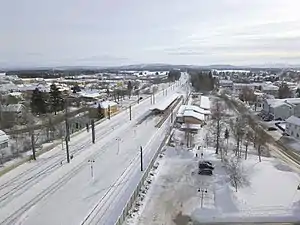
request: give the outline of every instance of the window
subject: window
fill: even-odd
[[[297,132],[297,138],[299,138],[299,134]]]
[[[8,147],[8,142],[5,142],[0,144],[0,149],[4,149],[4,148]]]

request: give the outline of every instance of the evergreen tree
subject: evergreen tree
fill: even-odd
[[[177,80],[179,80],[180,76],[181,76],[181,72],[178,70],[171,70],[170,72],[169,70],[168,76],[168,80],[169,82],[173,82]]]
[[[286,98],[290,98],[292,95],[292,93],[290,89],[286,83],[282,82],[279,88],[278,93],[278,97],[281,99]]]
[[[101,119],[105,117],[104,112],[103,114],[103,110],[100,104],[98,104],[98,113],[99,119]]]
[[[191,71],[190,74],[190,78],[192,85],[195,89],[197,91],[205,92],[208,91],[212,91],[214,88],[215,84],[215,80],[213,77],[211,72],[209,71]]]
[[[132,82],[130,81],[128,81],[127,85],[127,89],[129,98],[130,100],[132,90],[133,88]]]
[[[31,98],[31,100],[30,105],[32,113],[37,114],[45,114],[47,110],[46,109],[46,104],[44,96],[42,92],[37,88],[33,91]]]
[[[297,88],[296,91],[296,97],[299,98],[300,96],[300,88]]]
[[[54,84],[53,83],[50,87],[49,99],[50,111],[55,113],[56,116],[57,111],[59,111],[63,109],[64,102],[62,96],[62,94],[58,87]]]

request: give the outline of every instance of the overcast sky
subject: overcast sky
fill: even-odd
[[[120,65],[140,63],[163,63],[204,65],[217,64],[227,64],[242,65],[280,63],[300,64],[300,0],[0,0],[0,67],[25,66],[99,66]]]

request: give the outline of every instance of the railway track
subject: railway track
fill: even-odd
[[[84,166],[88,166],[86,162],[87,162],[88,159],[93,158],[97,158],[99,157],[107,151],[109,146],[114,142],[114,141],[113,137],[109,142],[99,147],[103,151],[96,152],[88,156],[80,163],[75,167],[61,177],[54,183],[53,183],[30,200],[21,207],[13,212],[2,221],[0,223],[2,225],[7,225],[16,224],[17,221],[22,215],[36,204],[46,197],[52,194],[56,191],[82,170]],[[120,127],[120,132],[122,127]]]
[[[80,224],[81,225],[104,224],[106,224],[107,220],[103,220],[104,217],[108,212],[110,208],[113,204],[114,203],[119,200],[123,193],[126,189],[126,185],[130,179],[130,178],[135,176],[138,171],[140,171],[136,169],[139,168],[140,159],[140,155],[139,153],[135,155],[135,156],[130,162],[128,166],[124,169],[120,176],[107,190],[101,199],[96,204],[86,217]],[[144,157],[147,158],[151,153],[151,148],[147,147],[152,143],[152,138],[148,143],[146,148],[144,150]],[[117,188],[121,186],[123,186],[121,190]],[[152,137],[153,139],[156,135],[156,132]]]
[[[6,182],[0,186],[0,192],[5,189],[9,189],[7,191],[0,195],[0,208],[6,206],[9,202],[9,200],[21,195],[24,192],[19,191],[23,189],[25,191],[35,184],[48,176],[52,173],[57,169],[61,167],[62,157],[58,157],[65,155],[62,153],[58,153],[50,158],[58,158],[47,166],[37,173],[36,173],[24,180],[22,178],[38,168],[45,163],[41,162],[36,165],[28,170],[23,172],[13,179]],[[93,145],[92,143],[87,141],[81,144],[81,139],[77,141],[73,151],[70,151],[70,154],[76,156],[80,154],[84,149],[89,147]],[[107,129],[99,134],[95,137],[100,139],[104,137],[111,132],[111,129],[107,130]],[[12,189],[8,187],[13,186]],[[115,123],[113,127],[114,129]]]

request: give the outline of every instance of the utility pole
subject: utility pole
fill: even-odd
[[[111,117],[111,113],[110,106],[108,103],[108,119],[112,118]]]
[[[204,192],[205,193],[207,193],[207,189],[200,188],[199,187],[198,192],[201,192],[201,208],[203,208]]]
[[[130,122],[132,119],[132,109],[130,104],[129,108],[129,112]]]
[[[69,132],[68,114],[68,102],[66,98],[65,103],[65,123],[66,127],[65,136],[66,148],[67,162],[70,163],[69,145],[69,143],[68,143],[70,139]]]
[[[140,147],[140,168],[142,172],[143,170],[143,149],[141,145]]]
[[[69,130],[70,126],[69,128],[68,113],[68,99],[66,99],[65,102],[65,119],[66,131],[66,135],[69,142],[70,140],[70,132]]]
[[[94,119],[91,120],[92,135],[92,143],[95,144],[95,128]]]
[[[33,128],[30,128],[31,141],[32,149],[32,159],[35,160],[36,160],[36,156],[35,145],[35,139],[34,132]]]
[[[92,180],[94,177],[93,168],[93,164],[95,161],[96,160],[92,159],[87,161],[90,163],[91,174]]]

